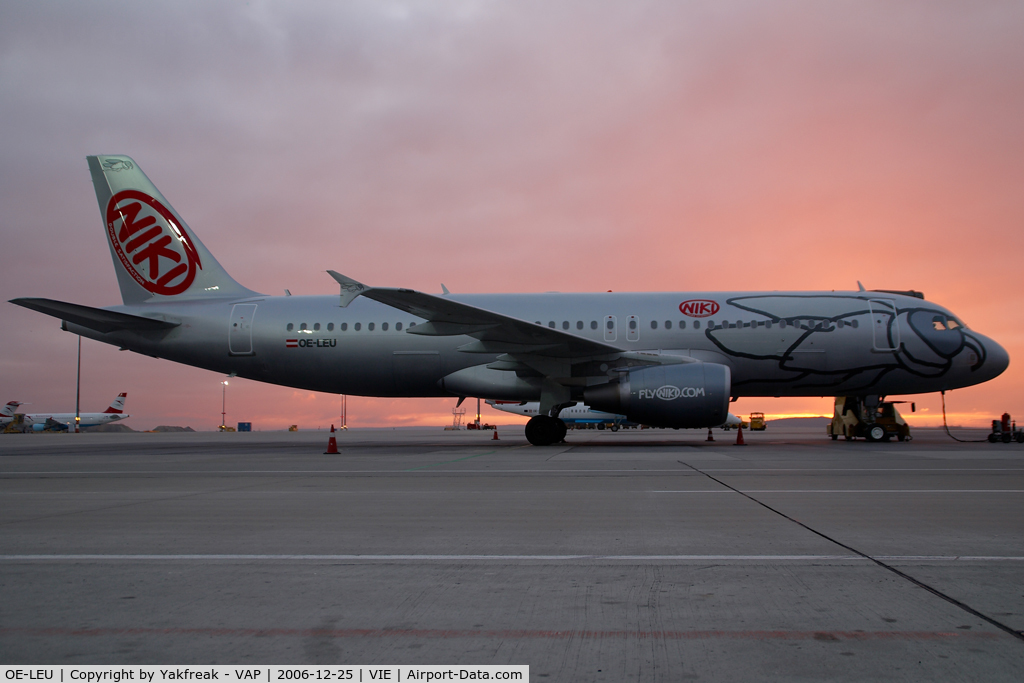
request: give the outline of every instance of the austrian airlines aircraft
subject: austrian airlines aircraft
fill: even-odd
[[[124,156],[91,156],[88,161],[124,304],[101,309],[46,299],[16,299],[12,302],[60,318],[64,330],[144,354],[265,382],[329,393],[398,397],[462,397],[539,402],[541,412],[526,424],[526,438],[536,446],[559,442],[567,432],[559,411],[582,402],[598,410],[625,415],[630,421],[660,427],[709,427],[725,422],[730,398],[745,396],[849,396],[864,421],[872,422],[880,396],[947,390],[977,384],[999,375],[1008,365],[1008,354],[996,342],[966,327],[957,316],[913,291],[730,292],[433,295],[407,289],[370,287],[330,270],[341,296],[267,296],[245,288],[230,277],[131,158]]]
[[[559,419],[568,425],[607,425],[614,431],[618,430],[620,426],[636,426],[636,424],[627,420],[626,416],[595,410],[584,404],[578,404],[567,408],[563,408],[559,415]],[[538,401],[530,402],[500,401],[488,398],[487,403],[497,410],[518,415],[530,417],[540,414],[540,405]],[[740,425],[742,421],[730,412],[721,427],[735,427]]]
[[[126,393],[120,393],[103,413],[80,413],[80,427],[86,427],[95,426],[125,419],[131,417],[123,412],[126,399]],[[24,424],[31,427],[36,431],[41,431],[49,426],[62,425],[73,427],[75,422],[75,413],[42,413],[24,414]],[[6,424],[12,421],[14,413],[13,409],[8,413],[7,408],[18,406],[22,403],[11,401],[0,414],[0,424]]]

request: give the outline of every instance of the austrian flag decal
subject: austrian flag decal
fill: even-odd
[[[167,296],[180,294],[188,289],[194,281],[198,269],[202,268],[198,254],[191,240],[170,211],[158,200],[142,192],[134,190],[122,190],[110,199],[106,213],[108,237],[121,263],[136,282],[152,293]]]

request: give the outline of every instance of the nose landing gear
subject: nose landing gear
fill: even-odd
[[[567,428],[564,422],[560,419],[546,415],[536,415],[529,420],[525,428],[525,435],[531,444],[537,446],[544,446],[554,444],[562,441],[567,433]]]

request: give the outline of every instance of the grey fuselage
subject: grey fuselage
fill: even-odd
[[[970,386],[995,377],[1008,366],[1008,355],[997,343],[969,329],[944,307],[912,296],[880,292],[754,292],[475,294],[447,295],[453,300],[632,351],[643,351],[727,365],[731,371],[733,396],[819,396],[915,394]],[[320,392],[381,397],[450,397],[442,378],[456,371],[493,362],[498,356],[458,350],[474,340],[467,336],[427,336],[407,331],[424,320],[361,296],[342,309],[337,296],[254,296],[235,299],[169,300],[107,309],[181,324],[169,331],[100,333],[68,322],[65,327],[74,333],[148,355],[255,380]],[[700,318],[683,313],[685,302],[707,301]],[[609,378],[588,378],[589,385]]]

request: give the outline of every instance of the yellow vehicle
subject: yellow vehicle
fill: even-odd
[[[761,431],[766,430],[766,421],[763,412],[751,412],[749,419],[749,429],[752,431]]]
[[[909,426],[901,416],[895,406],[896,402],[880,401],[873,410],[854,397],[836,397],[833,420],[826,426],[827,435],[836,440],[841,434],[847,441],[859,437],[871,441],[889,441],[894,435],[900,441],[911,440]]]

